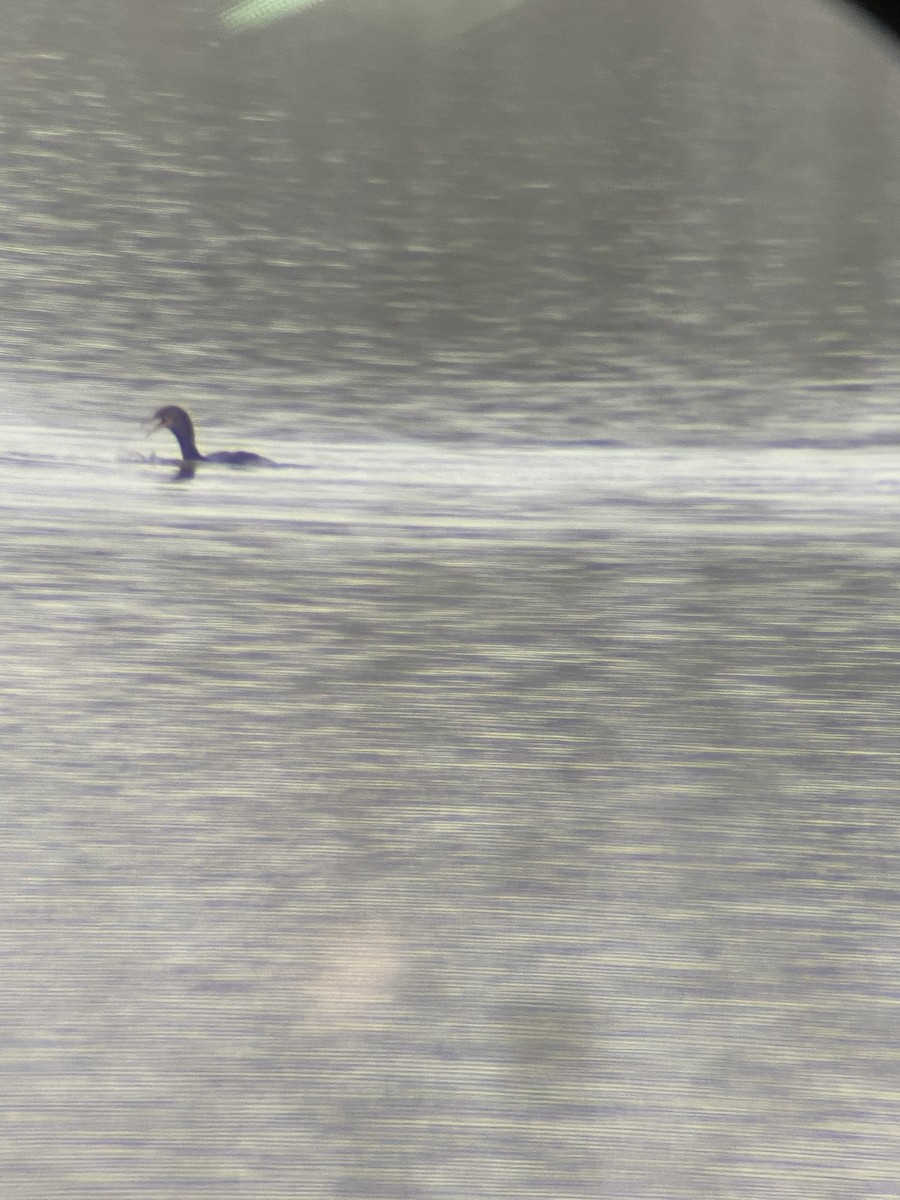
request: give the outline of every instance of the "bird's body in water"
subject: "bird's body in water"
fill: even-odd
[[[275,464],[255,453],[246,451],[221,451],[206,455],[201,454],[197,447],[193,423],[188,413],[180,406],[170,405],[158,409],[152,419],[155,423],[154,430],[165,428],[169,429],[175,437],[181,450],[183,463],[192,465],[203,462],[220,463],[239,466],[258,465],[266,466]]]

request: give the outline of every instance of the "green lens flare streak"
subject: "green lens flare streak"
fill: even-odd
[[[518,5],[523,0],[407,0],[406,8],[423,22],[423,30],[429,39],[437,42],[458,36],[477,25],[481,24]],[[238,32],[270,23],[288,15],[320,4],[324,0],[244,0],[222,13],[221,22],[229,31]]]
[[[221,18],[223,25],[232,30],[237,31],[259,25],[263,25],[287,15],[321,2],[321,0],[243,0],[243,1],[224,12]]]

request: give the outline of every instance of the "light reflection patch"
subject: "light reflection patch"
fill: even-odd
[[[321,2],[321,0],[244,0],[222,14],[221,20],[224,25],[233,30],[238,30],[268,23],[292,12],[300,10]]]
[[[437,41],[458,36],[473,27],[485,22],[518,5],[522,0],[419,0],[416,6],[426,25],[428,36]],[[222,14],[221,20],[224,26],[235,32],[267,24],[291,13],[319,4],[323,0],[243,0]]]

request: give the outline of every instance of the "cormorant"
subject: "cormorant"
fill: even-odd
[[[173,433],[180,447],[184,463],[211,462],[242,466],[247,465],[274,465],[270,461],[255,453],[246,451],[221,451],[206,455],[201,454],[196,445],[194,428],[190,416],[183,408],[173,405],[161,407],[152,418],[155,423],[152,432],[166,427]]]

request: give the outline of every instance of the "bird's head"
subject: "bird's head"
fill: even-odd
[[[162,407],[156,411],[151,419],[153,423],[153,432],[162,429],[173,429],[184,423],[187,414],[180,407],[170,405]]]

